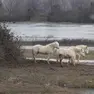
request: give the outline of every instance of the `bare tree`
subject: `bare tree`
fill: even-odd
[[[5,9],[7,12],[9,16],[13,16],[13,15],[17,8],[18,3],[17,0],[3,0],[3,4]]]
[[[23,18],[23,21],[26,17],[27,19],[28,20],[33,19],[33,21],[41,20],[39,21],[47,19],[49,15],[53,17],[52,18],[55,16],[54,20],[57,19],[59,19],[59,21],[66,21],[65,19],[72,21],[72,20],[76,19],[80,20],[78,19],[80,16],[80,15],[84,17],[85,14],[86,15],[90,12],[87,12],[91,10],[89,10],[90,4],[90,2],[94,0],[2,0],[4,8],[5,8],[7,15],[8,16],[14,19],[14,17],[17,18],[19,18],[19,20]],[[85,10],[89,9],[88,10],[88,11]],[[52,12],[53,14],[53,15],[51,14]],[[82,14],[84,13],[84,15]]]

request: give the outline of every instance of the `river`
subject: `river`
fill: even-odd
[[[15,35],[19,35],[23,37],[27,36],[31,37],[29,36],[35,36],[42,37],[51,35],[55,37],[62,38],[78,39],[81,38],[87,39],[91,39],[94,40],[94,24],[80,24],[64,23],[39,23],[23,22],[18,22],[14,23],[7,23],[9,29],[10,27],[11,31],[15,33]]]
[[[94,89],[71,89],[72,92],[73,90],[73,94],[94,94]],[[71,92],[71,94],[72,94],[72,93]]]

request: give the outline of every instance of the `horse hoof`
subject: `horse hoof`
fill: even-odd
[[[37,64],[37,62],[34,63]]]
[[[63,68],[62,64],[61,67]]]
[[[51,70],[56,70],[54,68],[50,67]]]

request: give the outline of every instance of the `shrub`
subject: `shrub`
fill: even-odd
[[[20,40],[17,35],[16,38],[12,32],[10,32],[10,28],[9,30],[5,24],[0,24],[0,56],[2,59],[7,61],[8,62],[15,62],[16,63],[23,59],[22,51],[20,49],[21,45],[20,44]]]

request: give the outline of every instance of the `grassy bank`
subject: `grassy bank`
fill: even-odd
[[[58,41],[60,44],[60,46],[66,46],[75,45],[84,44],[90,46],[94,46],[94,40],[84,39],[68,39],[54,40],[48,40],[44,39],[46,40],[42,40],[30,41],[22,41],[21,44],[24,45],[31,45],[40,44],[44,45],[50,43],[54,41]]]
[[[88,54],[83,58],[80,59],[89,60],[94,60],[94,51],[90,51],[89,54]]]

